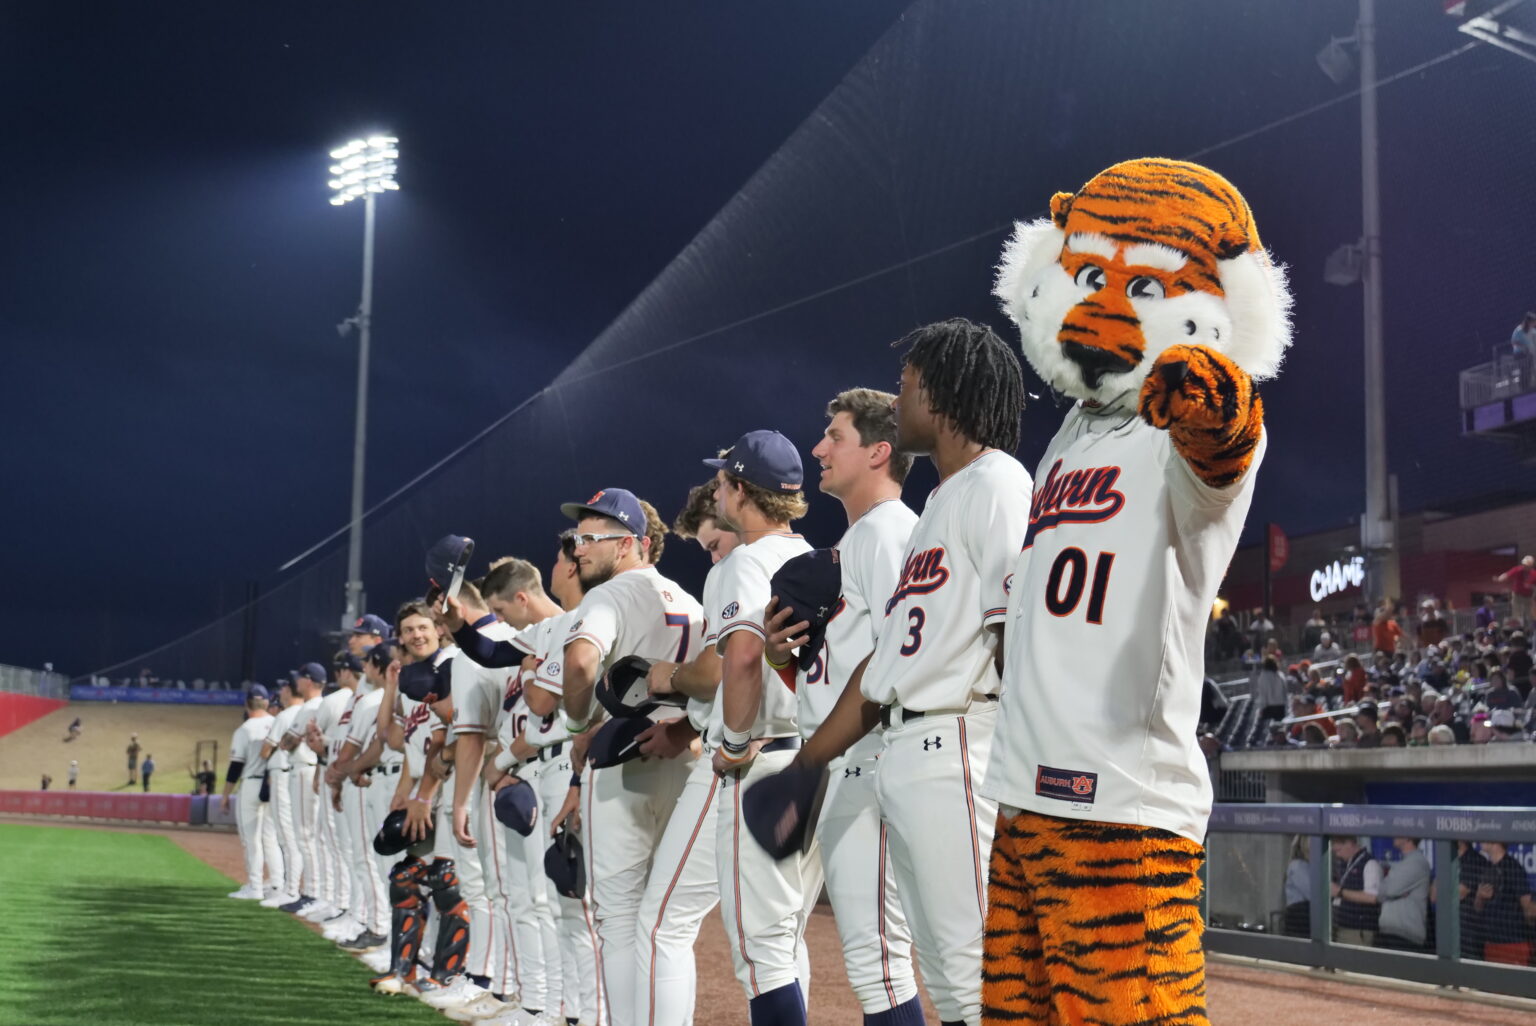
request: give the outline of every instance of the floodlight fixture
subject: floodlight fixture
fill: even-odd
[[[338,206],[367,195],[397,190],[400,186],[394,181],[399,154],[397,137],[376,135],[365,139],[355,139],[329,153],[334,162],[329,169],[332,176],[328,184],[335,192],[330,203]]]
[[[1357,35],[1343,38],[1332,38],[1316,55],[1316,61],[1322,71],[1337,85],[1344,85],[1355,76],[1355,64],[1346,47],[1350,45],[1357,45]]]

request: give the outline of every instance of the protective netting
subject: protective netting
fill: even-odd
[[[1342,523],[1362,509],[1360,290],[1321,284],[1323,258],[1359,234],[1359,101],[1320,74],[1313,55],[1327,40],[1353,31],[1353,0],[1297,5],[1219,0],[1170,4],[932,0],[915,4],[696,237],[547,388],[366,520],[364,576],[371,610],[385,615],[422,587],[422,550],[449,530],[474,536],[484,557],[513,552],[547,565],[562,521],[557,505],[609,485],[632,488],[670,519],[690,486],[707,475],[697,461],[751,428],[775,427],[802,443],[807,463],[829,396],[855,384],[893,389],[900,369],[889,343],[920,323],[960,314],[1006,327],[989,296],[991,270],[1012,219],[1039,216],[1053,191],[1074,188],[1103,166],[1134,155],[1200,156],[1246,191],[1267,245],[1294,270],[1298,340],[1283,376],[1265,390],[1274,441],[1258,487],[1254,520],[1286,518],[1293,531]],[[1534,303],[1531,250],[1518,225],[1536,201],[1536,138],[1524,127],[1536,95],[1536,65],[1470,40],[1428,2],[1384,5],[1379,32],[1383,203],[1391,457],[1404,508],[1529,477],[1502,448],[1457,438],[1456,373],[1504,338],[1518,313]],[[343,601],[345,535],[271,583],[254,606],[254,672],[261,678],[325,653]],[[103,671],[116,677],[147,664],[162,678],[240,678],[248,613],[240,610],[181,640]],[[1027,412],[1020,458],[1032,469],[1062,414],[1047,396]],[[831,544],[843,525],[837,503],[817,498],[802,529],[815,543]],[[662,566],[696,588],[708,564],[689,546],[673,545]],[[908,500],[919,505],[934,477],[921,466],[908,482]],[[1305,435],[1324,444],[1288,450],[1287,439]]]

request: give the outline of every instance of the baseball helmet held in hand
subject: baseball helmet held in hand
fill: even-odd
[[[618,718],[646,717],[662,705],[680,709],[686,705],[686,696],[675,694],[654,697],[649,690],[648,678],[653,662],[642,657],[631,655],[618,660],[598,682],[595,689],[595,697],[611,716]]]

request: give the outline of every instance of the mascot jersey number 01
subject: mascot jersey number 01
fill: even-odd
[[[1053,389],[1076,400],[1037,470],[1026,541],[1011,579],[1001,715],[984,792],[1001,804],[991,861],[983,988],[983,1022],[1198,1024],[1207,1022],[1198,873],[1212,795],[1197,737],[1206,620],[1240,534],[1267,441],[1255,381],[1275,374],[1289,342],[1289,296],[1282,272],[1262,249],[1247,202],[1226,179],[1199,165],[1163,159],[1138,159],[1109,167],[1073,194],[1056,194],[1048,220],[1018,225],[1003,254],[995,292],[1019,329],[1024,357]]]

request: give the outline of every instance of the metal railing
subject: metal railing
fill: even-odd
[[[0,664],[0,691],[64,700],[69,698],[68,676],[58,673]]]
[[[1215,952],[1536,999],[1536,967],[1498,963],[1473,954],[1461,931],[1461,864],[1457,858],[1458,842],[1493,842],[1521,846],[1536,842],[1536,808],[1452,808],[1291,804],[1216,804],[1210,820],[1203,893],[1206,949]],[[1293,923],[1283,895],[1294,840],[1304,838],[1310,867],[1329,867],[1328,837],[1410,838],[1426,842],[1433,873],[1426,913],[1429,925],[1424,943],[1414,951],[1336,941],[1331,872],[1310,871],[1310,895],[1301,921]]]
[[[1508,343],[1491,350],[1491,361],[1460,371],[1460,392],[1462,409],[1470,409],[1503,399],[1536,391],[1536,361],[1526,354],[1512,352]]]

